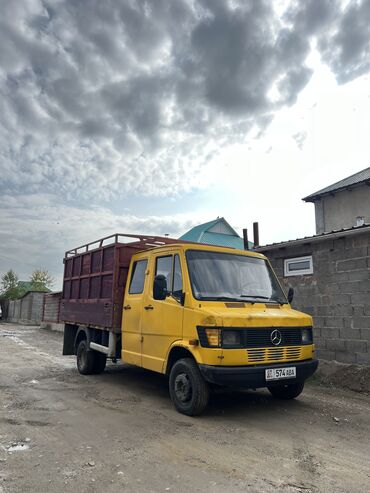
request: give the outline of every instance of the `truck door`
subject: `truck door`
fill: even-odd
[[[151,259],[153,263],[150,269],[151,273],[147,289],[145,290],[143,311],[141,324],[142,326],[142,366],[149,369],[160,372],[164,371],[164,364],[169,348],[173,342],[182,338],[183,316],[183,307],[180,302],[183,288],[183,280],[182,275],[181,262],[179,254],[170,254],[168,255],[158,255]],[[172,294],[164,300],[153,300],[153,282],[156,274],[161,274],[165,276],[167,280],[167,289]]]
[[[147,259],[142,259],[134,262],[129,279],[130,284],[125,296],[124,301],[122,320],[122,360],[127,363],[141,366],[141,323],[144,292],[146,276],[148,261]]]

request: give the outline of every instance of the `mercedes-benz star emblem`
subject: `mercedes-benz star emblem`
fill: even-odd
[[[271,336],[270,336],[272,344],[276,346],[280,344],[282,340],[282,335],[280,331],[276,329],[271,332]]]

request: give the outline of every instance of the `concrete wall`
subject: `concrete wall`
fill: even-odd
[[[10,300],[9,303],[8,320],[11,321],[15,319],[20,319],[21,315],[21,300]]]
[[[22,298],[18,300],[10,300],[9,302],[8,321],[16,323],[34,324],[36,325],[40,324],[42,316],[43,301],[44,293],[40,292],[29,292]]]
[[[356,226],[356,218],[359,216],[365,218],[365,223],[370,223],[370,187],[366,185],[362,185],[357,188],[342,191],[333,195],[323,197],[315,203],[316,233],[320,234],[324,232],[328,232]]]
[[[314,335],[319,357],[326,360],[334,360],[345,363],[354,363],[370,365],[370,233],[361,233],[336,240],[326,240],[300,246],[293,245],[280,249],[274,247],[269,250],[264,249],[263,253],[268,256],[286,292],[290,286],[296,291],[292,306],[298,310],[311,314],[314,319]],[[314,274],[310,275],[284,277],[284,259],[298,257],[312,254]]]

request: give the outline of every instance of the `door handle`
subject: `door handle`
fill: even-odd
[[[145,308],[143,309],[148,310],[152,310],[155,308],[151,305],[148,305],[143,307]]]
[[[123,309],[126,310],[130,310],[131,308],[131,306],[130,305],[127,305],[123,306]]]

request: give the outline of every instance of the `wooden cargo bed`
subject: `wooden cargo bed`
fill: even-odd
[[[177,243],[180,241],[166,237],[158,237],[124,234],[116,234],[82,246],[66,252],[64,260],[64,270],[63,289],[60,312],[60,320],[65,323],[90,326],[107,329],[116,332],[120,332],[121,326],[123,300],[130,262],[132,255],[141,251],[169,244]]]

